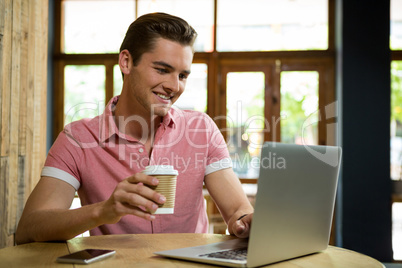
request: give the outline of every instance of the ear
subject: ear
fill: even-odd
[[[119,64],[121,72],[125,75],[130,73],[131,68],[132,64],[132,60],[131,55],[128,50],[122,50],[119,55]]]

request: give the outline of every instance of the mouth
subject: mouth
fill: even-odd
[[[162,99],[165,100],[169,100],[173,97],[169,96],[159,93],[155,92],[153,93]]]

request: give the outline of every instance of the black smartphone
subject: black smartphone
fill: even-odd
[[[85,264],[89,264],[93,262],[98,261],[111,256],[115,254],[115,250],[97,249],[86,249],[74,253],[58,257],[56,261],[63,263],[70,263]]]

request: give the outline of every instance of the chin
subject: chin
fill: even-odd
[[[171,107],[167,107],[169,108],[158,108],[153,110],[153,114],[159,116],[163,117],[166,116]]]

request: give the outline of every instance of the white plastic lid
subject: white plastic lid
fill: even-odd
[[[152,166],[147,166],[144,171],[141,172],[145,174],[148,175],[178,175],[178,171],[174,169],[174,167],[170,165],[150,165]]]

